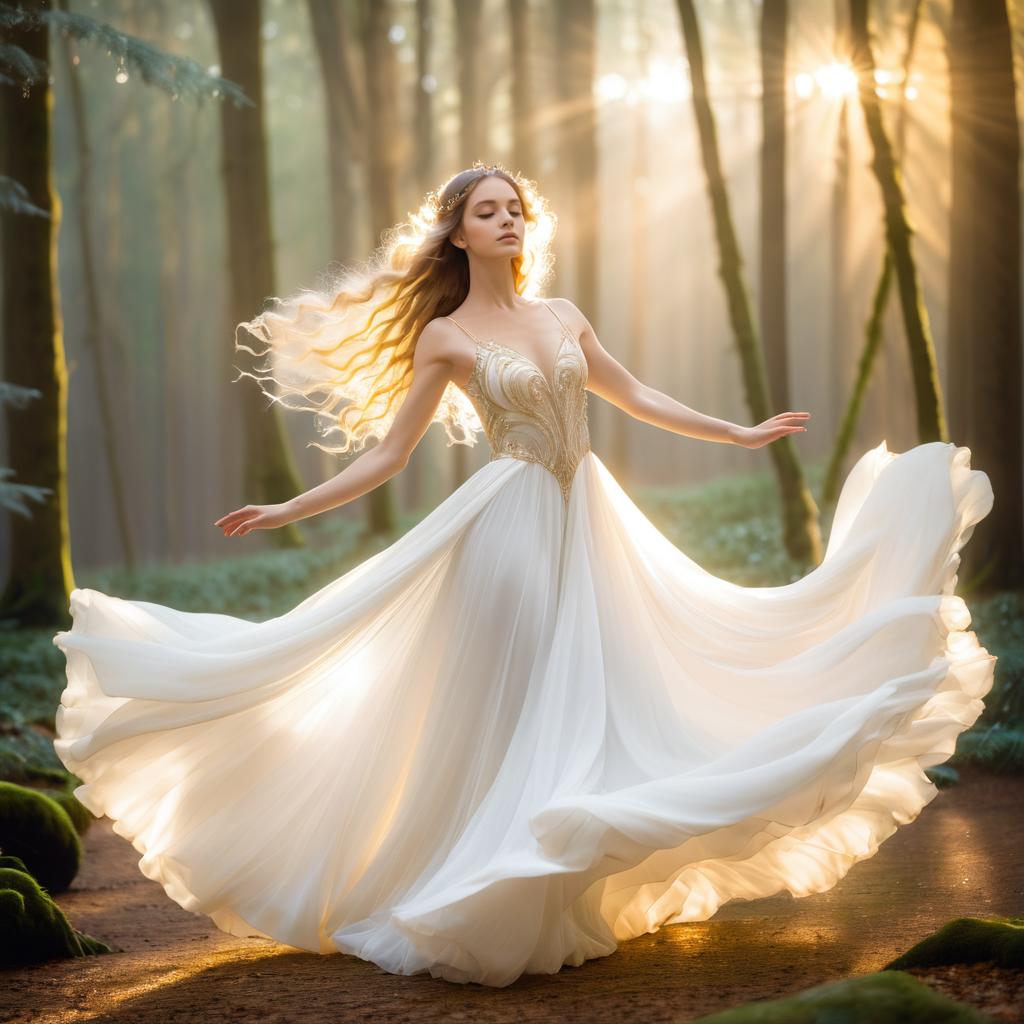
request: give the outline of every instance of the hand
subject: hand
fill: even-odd
[[[750,449],[760,448],[789,434],[797,432],[806,432],[805,422],[812,416],[809,412],[786,412],[777,415],[755,426],[743,428],[738,443],[743,447]]]
[[[218,519],[214,525],[221,527],[225,536],[242,536],[254,529],[270,529],[285,525],[293,521],[286,503],[266,505],[247,505]]]

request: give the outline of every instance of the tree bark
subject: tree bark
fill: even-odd
[[[514,169],[534,180],[539,174],[536,149],[536,112],[534,104],[534,84],[531,70],[532,28],[530,5],[528,0],[507,0],[511,42],[511,92],[512,148],[511,161]]]
[[[372,236],[376,239],[397,221],[397,179],[401,153],[399,142],[396,90],[397,65],[388,32],[392,19],[391,0],[361,0],[361,24],[368,113],[366,124],[367,158],[365,164]],[[367,494],[368,508],[367,529],[370,535],[394,532],[396,521],[393,491],[390,481],[386,481]]]
[[[229,313],[232,325],[251,318],[275,292],[269,180],[264,115],[261,28],[261,4],[256,0],[210,0],[224,77],[236,82],[253,102],[253,107],[238,107],[225,102],[221,116],[223,177],[226,197],[230,287]],[[303,489],[295,463],[289,452],[277,404],[265,409],[261,391],[247,388],[241,397],[246,447],[244,478],[250,502],[283,503]],[[280,547],[300,546],[304,543],[296,522],[270,532],[270,543]],[[230,350],[225,347],[226,367]]]
[[[763,138],[761,152],[760,271],[760,301],[761,323],[772,406],[780,410],[789,408],[790,403],[788,347],[786,321],[787,283],[786,278],[787,255],[786,234],[787,209],[786,192],[786,79],[788,0],[763,0],[760,39],[761,45]]]
[[[948,440],[934,345],[911,246],[913,232],[908,219],[900,172],[884,125],[880,104],[875,91],[875,66],[868,35],[868,0],[850,0],[852,60],[858,75],[860,100],[874,153],[872,168],[882,193],[887,243],[892,256],[913,374],[919,441]]]
[[[1020,153],[1010,28],[1005,0],[954,0],[949,41],[952,131],[952,196],[949,283],[948,373],[952,439],[972,449],[972,465],[990,474],[995,498],[992,513],[979,524],[963,554],[958,578],[967,586],[1018,588],[1024,583],[1024,543],[1021,518],[1024,507],[1024,440],[1021,433],[1022,401],[1020,202],[1018,175]]]
[[[703,51],[693,0],[677,0],[692,83],[693,101],[719,254],[719,272],[725,288],[729,315],[736,341],[741,364],[746,401],[756,424],[772,416],[762,348],[754,323],[718,149],[716,130],[705,82]],[[789,436],[784,436],[767,447],[778,478],[782,502],[784,543],[789,556],[804,563],[819,564],[823,551],[816,506]]]
[[[0,171],[26,187],[29,202],[49,213],[48,217],[5,213],[0,242],[3,305],[0,323],[4,349],[4,377],[12,383],[39,390],[40,395],[21,408],[3,406],[10,445],[8,460],[14,478],[20,484],[49,489],[48,498],[32,510],[31,519],[17,514],[9,516],[10,576],[0,598],[0,618],[15,620],[21,627],[47,627],[68,621],[68,597],[75,585],[71,561],[67,469],[67,376],[57,270],[57,260],[61,207],[51,176],[53,92],[45,78],[24,91],[10,86],[0,87]],[[49,58],[49,30],[44,28],[5,32],[5,40],[45,63]],[[44,5],[33,1],[25,6],[39,11]]]
[[[103,453],[110,479],[117,531],[121,544],[125,567],[130,570],[136,566],[136,556],[129,507],[122,469],[124,458],[120,443],[107,341],[110,332],[104,321],[94,250],[93,226],[90,216],[92,205],[92,155],[86,120],[86,111],[79,75],[72,62],[73,44],[70,38],[65,38],[63,50],[67,63],[68,90],[72,111],[71,119],[78,162],[75,203],[84,300],[84,342],[94,361],[97,408],[99,412]],[[68,10],[67,0],[60,0],[59,6],[64,12]]]
[[[864,345],[859,359],[856,376],[836,435],[836,439],[826,472],[822,492],[822,504],[831,505],[838,499],[844,461],[854,438],[868,387],[873,375],[878,378],[877,356],[880,351],[884,332],[884,319],[893,277],[893,258],[886,243],[872,304],[872,311],[865,330]],[[902,66],[904,84],[909,81],[915,50],[922,0],[915,0],[910,15],[906,50]],[[901,86],[901,90],[897,121],[897,141],[895,158],[898,166],[902,166],[905,155],[906,101],[905,86]]]

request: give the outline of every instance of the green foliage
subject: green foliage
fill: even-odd
[[[53,800],[65,810],[72,822],[76,831],[80,836],[85,834],[97,817],[77,799],[72,792],[61,789],[47,789],[40,791]]]
[[[681,550],[711,573],[743,586],[779,586],[799,579],[803,572],[801,564],[787,555],[782,539],[782,522],[777,481],[773,473],[766,471],[758,474],[744,474],[687,487],[669,488],[636,488],[636,503],[659,529]],[[817,491],[823,474],[823,466],[814,463],[806,468],[808,486]]]
[[[997,967],[1011,969],[1024,968],[1024,917],[1004,917],[974,918],[967,917],[954,919],[887,965],[886,970],[959,964],[971,964],[992,960]]]
[[[947,763],[955,765],[973,764],[995,774],[1020,774],[1024,769],[1024,726],[996,724],[988,727],[976,725],[958,738],[956,751]]]
[[[947,762],[939,765],[933,766],[925,770],[925,773],[937,788],[942,789],[948,788],[957,784],[960,780],[960,775],[958,771]]]
[[[991,1024],[990,1018],[970,1007],[942,995],[909,974],[895,971],[885,973],[879,972],[820,985],[778,1000],[755,1002],[698,1018],[691,1024],[863,1024],[974,1024]]]
[[[183,94],[200,99],[229,97],[238,106],[254,106],[240,87],[231,81],[211,74],[194,60],[167,53],[154,45],[79,13],[52,9],[30,10],[0,2],[0,30],[34,31],[49,28],[51,32],[96,44],[118,60],[118,69],[126,72],[128,65],[139,72],[144,82],[162,89],[176,99]],[[34,60],[16,46],[8,45],[0,48],[0,75],[5,82],[17,82],[26,88],[45,80],[48,70],[42,62]]]
[[[73,928],[60,909],[27,870],[25,864],[18,857],[4,856],[0,858],[0,966],[7,967],[41,962],[51,959],[91,955],[112,952],[108,945]]]
[[[79,870],[83,853],[82,843],[70,817],[58,803],[38,791],[12,783],[0,782],[0,852],[20,858],[36,880],[51,893],[63,892],[68,888]]]

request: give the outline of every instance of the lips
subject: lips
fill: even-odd
[[[507,234],[500,236],[498,240],[511,239],[516,239],[519,237],[513,233],[507,233]]]

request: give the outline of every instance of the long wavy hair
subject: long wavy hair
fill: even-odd
[[[515,291],[526,298],[537,297],[552,268],[551,244],[557,221],[533,182],[496,165],[477,162],[428,195],[418,211],[402,223],[383,232],[382,243],[365,262],[346,266],[314,288],[303,288],[284,299],[273,297],[269,309],[235,327],[235,349],[270,359],[252,373],[235,366],[241,375],[254,378],[266,396],[288,408],[313,413],[318,434],[334,444],[307,443],[329,453],[345,454],[362,449],[370,438],[383,439],[412,381],[412,360],[417,340],[426,323],[459,307],[469,290],[468,254],[448,239],[460,223],[469,198],[479,181],[490,175],[502,177],[518,192],[525,224],[523,251],[509,260]],[[475,445],[481,425],[475,409],[455,383],[449,381],[432,421],[444,424],[448,446],[457,443]],[[266,345],[261,352],[237,340],[241,328]],[[263,386],[272,380],[277,391]]]

